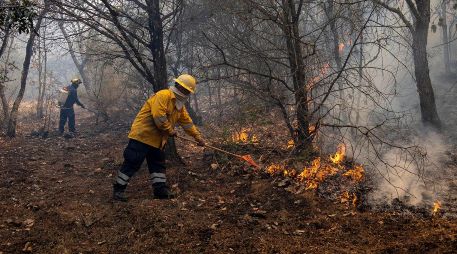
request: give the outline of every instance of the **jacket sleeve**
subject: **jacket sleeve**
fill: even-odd
[[[167,116],[167,111],[168,97],[167,95],[159,92],[148,101],[149,105],[150,103],[151,112],[154,122],[158,129],[168,134],[172,134],[173,128]]]
[[[178,120],[178,122],[187,134],[195,138],[201,138],[201,134],[197,128],[193,123],[193,122],[188,113],[185,107],[184,108],[183,106],[182,111]]]
[[[76,90],[73,90],[73,94],[75,102],[75,103],[81,107],[84,107],[82,103],[80,102],[78,97],[77,92]]]

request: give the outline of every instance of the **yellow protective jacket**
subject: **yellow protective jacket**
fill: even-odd
[[[193,123],[184,105],[179,111],[175,106],[176,96],[169,88],[158,92],[149,98],[139,112],[136,117],[133,123],[128,137],[141,142],[160,149],[165,145],[169,135],[174,129],[176,123],[180,124],[187,134],[195,138],[200,138],[201,134],[200,133]]]

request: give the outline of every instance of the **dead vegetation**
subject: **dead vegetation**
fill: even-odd
[[[455,220],[444,218],[445,204],[442,211],[432,215],[430,209],[428,213],[410,212],[402,208],[377,211],[353,205],[352,193],[346,198],[336,191],[328,195],[337,182],[340,187],[347,172],[331,176],[314,190],[306,190],[307,184],[295,180],[281,172],[273,175],[253,169],[239,161],[235,161],[186,143],[179,143],[178,149],[188,165],[170,165],[169,174],[173,187],[179,194],[177,199],[170,201],[153,200],[147,170],[143,169],[127,191],[131,201],[125,204],[111,202],[111,185],[113,177],[122,160],[122,151],[126,143],[127,124],[106,132],[107,125],[92,126],[86,119],[82,124],[87,126],[74,140],[52,136],[46,139],[27,136],[11,140],[2,138],[0,156],[3,175],[0,184],[1,209],[0,224],[1,252],[8,253],[196,253],[356,253],[364,252],[385,253],[453,253],[457,246]],[[249,151],[257,160],[261,157],[259,153],[253,153],[246,144],[241,151]],[[264,170],[273,158],[266,159],[260,158]]]

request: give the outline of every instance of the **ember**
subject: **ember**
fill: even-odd
[[[434,216],[438,214],[441,208],[441,202],[437,200],[437,201],[434,202],[433,210],[432,211],[432,215]]]

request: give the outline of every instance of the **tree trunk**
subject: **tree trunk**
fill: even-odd
[[[8,100],[6,97],[5,87],[3,84],[6,80],[8,73],[8,65],[11,53],[11,50],[14,43],[14,37],[11,37],[11,40],[10,40],[8,52],[5,59],[3,76],[5,80],[3,80],[0,84],[0,98],[2,106],[3,114],[3,119],[4,123],[0,126],[0,130],[2,130],[6,128],[9,120],[9,105]]]
[[[208,84],[208,95],[210,109],[212,106],[212,92],[210,84],[211,81],[209,81]]]
[[[442,17],[441,15],[442,21],[442,25],[441,23],[442,29],[442,37],[444,49],[443,50],[443,57],[445,68],[445,72],[446,74],[450,74],[451,70],[450,69],[450,50],[448,34],[447,17],[446,10],[447,12],[447,0],[443,0],[441,5],[442,11]]]
[[[340,52],[340,37],[338,31],[336,27],[336,21],[337,19],[335,15],[334,8],[334,0],[327,0],[328,5],[327,12],[327,16],[331,32],[332,32],[333,52],[335,62],[337,67],[337,71],[342,71],[342,57],[341,59],[342,52]],[[339,92],[339,101],[338,119],[341,121],[345,114],[343,111],[345,110],[344,104],[345,104],[343,85],[341,80],[337,80]]]
[[[195,110],[198,115],[202,115],[199,113],[201,113],[199,108],[198,99],[196,95],[197,94],[192,94],[191,96],[194,102]]]
[[[73,42],[71,41],[69,36],[65,29],[63,22],[59,22],[59,27],[68,45],[70,55],[80,75],[87,94],[90,96],[95,96],[94,92],[92,88],[92,83],[89,79],[86,73],[85,68],[86,64],[88,60],[88,56],[86,55],[80,62],[76,56],[73,44]]]
[[[37,34],[36,32],[32,30],[29,37],[26,47],[26,53],[25,58],[23,63],[23,67],[21,75],[20,88],[19,92],[13,104],[9,118],[7,129],[7,136],[11,137],[15,137],[16,133],[16,127],[17,123],[18,111],[20,104],[23,98],[27,82],[27,78],[29,70],[31,59],[33,52],[33,45],[35,38]],[[46,13],[48,8],[47,3],[45,3],[45,7],[43,11],[39,14],[37,22],[35,27],[39,29],[43,18]]]
[[[44,94],[46,78],[45,79],[46,71],[46,52],[45,35],[46,31],[44,30],[42,33],[42,38],[38,37],[38,90],[37,111],[37,116],[40,120],[43,116],[43,106]],[[41,46],[41,41],[43,41],[43,48]],[[43,53],[42,48],[44,51]]]
[[[297,153],[300,153],[304,151],[311,151],[312,147],[312,142],[309,131],[309,115],[307,99],[308,97],[308,93],[306,89],[306,79],[304,69],[304,63],[301,46],[300,35],[298,27],[298,15],[295,10],[295,4],[293,0],[282,0],[283,16],[283,31],[286,38],[286,41],[290,66],[290,71],[292,75],[295,93],[296,113],[297,124],[298,122],[297,134],[295,138],[295,148]]]
[[[9,25],[6,25],[6,28],[4,32],[4,35],[1,46],[0,47],[0,57],[2,57],[4,52],[5,52],[6,48],[8,44],[8,41],[10,33],[10,29]]]
[[[149,49],[153,57],[154,81],[153,86],[154,92],[158,92],[160,90],[168,88],[167,81],[167,70],[165,54],[164,50],[163,37],[163,29],[162,20],[160,14],[160,0],[147,0],[146,2],[148,10],[148,23],[149,27],[150,39]],[[173,137],[170,137],[165,148],[165,152],[169,160],[178,161],[182,161],[178,154],[175,141]]]
[[[430,19],[430,3],[429,1],[418,1],[418,9],[421,14],[421,18],[416,20],[414,24],[415,28],[413,32],[413,43],[412,47],[415,69],[415,75],[417,88],[419,95],[421,113],[422,121],[426,126],[430,126],[438,130],[441,128],[441,122],[438,115],[436,107],[434,92],[431,81],[429,71],[429,67],[427,55],[427,46],[428,30]],[[428,2],[428,12],[427,9],[427,2]]]
[[[162,20],[160,14],[160,0],[147,0],[146,3],[148,7],[148,23],[149,27],[150,39],[149,50],[151,51],[153,58],[154,80],[153,88],[155,92],[167,88],[167,74],[166,61],[163,42],[163,29]]]

